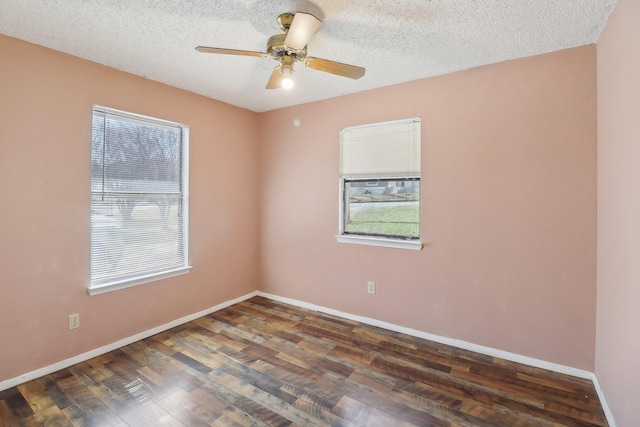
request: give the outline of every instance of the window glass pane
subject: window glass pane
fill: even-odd
[[[344,180],[344,234],[351,234],[413,239],[419,239],[419,213],[420,183],[419,178],[406,179],[398,178],[399,179]]]

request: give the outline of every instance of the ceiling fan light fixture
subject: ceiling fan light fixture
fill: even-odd
[[[282,79],[281,82],[281,87],[288,90],[292,88],[294,85],[294,81],[292,77],[293,71],[292,67],[288,67],[283,65],[281,68]]]

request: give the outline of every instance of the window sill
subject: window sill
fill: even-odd
[[[340,243],[344,243],[374,246],[394,248],[401,249],[414,250],[418,251],[421,250],[423,245],[421,241],[411,240],[392,239],[388,238],[347,235],[340,235],[335,238]]]
[[[151,275],[143,276],[137,278],[108,283],[94,286],[88,288],[88,292],[92,296],[114,291],[124,289],[142,284],[160,280],[181,275],[188,274],[192,268],[191,266],[187,266]]]

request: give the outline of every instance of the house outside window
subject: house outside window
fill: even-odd
[[[419,118],[410,119],[346,128],[341,131],[340,143],[340,219],[338,241],[344,243],[353,243],[421,250],[420,233],[420,149],[421,139]]]
[[[91,193],[90,236],[91,262],[89,291],[92,295],[190,272],[188,257],[188,126],[104,107],[93,108],[91,152]]]

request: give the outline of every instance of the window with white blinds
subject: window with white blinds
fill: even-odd
[[[417,245],[408,245],[411,249],[420,248],[420,205],[421,125],[419,117],[410,119],[346,128],[341,131],[340,146],[340,232],[338,241],[369,244],[377,244],[382,241],[384,246],[407,247],[406,245],[385,244],[390,240],[413,241]]]
[[[90,234],[91,262],[89,291],[93,294],[126,287],[188,272],[190,268],[188,264],[188,126],[102,107],[94,107],[92,125],[91,158],[91,205]]]

